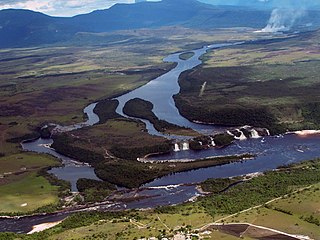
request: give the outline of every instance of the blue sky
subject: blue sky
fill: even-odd
[[[49,15],[56,16],[72,16],[83,13],[87,13],[97,9],[105,9],[110,7],[116,3],[134,3],[136,0],[0,0],[0,9],[13,8],[28,9],[45,13]],[[313,4],[320,5],[320,0],[199,0],[207,3],[224,4],[239,4],[244,5],[246,4],[251,5],[259,2],[272,7],[284,6],[286,7],[290,6],[299,7],[304,7],[308,5]],[[150,1],[158,1],[156,0],[147,0]]]

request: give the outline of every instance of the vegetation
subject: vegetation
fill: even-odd
[[[172,133],[177,134],[181,133],[189,135],[198,135],[197,133],[190,129],[183,127],[178,126],[174,124],[168,123],[167,121],[158,119],[158,118],[153,112],[153,105],[151,102],[141,99],[136,98],[128,101],[125,105],[123,109],[124,113],[129,116],[149,120],[154,126],[157,131],[167,133]]]
[[[26,212],[33,211],[43,206],[53,204],[57,204],[59,200],[58,195],[58,187],[51,185],[44,177],[38,176],[34,173],[24,174],[24,177],[9,184],[3,185],[0,186],[0,212]]]
[[[104,156],[101,154],[85,149],[72,145],[72,139],[66,134],[59,134],[61,135],[57,135],[53,136],[54,142],[52,146],[56,151],[64,155],[82,162],[93,164],[104,160]]]
[[[107,182],[100,181],[89,179],[82,179],[84,178],[77,180],[77,188],[84,198],[85,203],[86,202],[96,202],[104,200],[111,192],[112,191],[116,190],[115,186]]]
[[[0,183],[0,207],[6,211],[32,211],[48,204],[44,211],[49,211],[67,191],[68,185],[48,176],[39,176],[36,171],[55,164],[46,156],[32,154],[14,155],[21,150],[17,147],[22,138],[40,135],[29,135],[36,127],[48,122],[73,123],[83,119],[82,108],[91,102],[115,96],[137,87],[164,71],[168,65],[158,65],[164,52],[183,48],[173,40],[176,36],[167,41],[148,38],[153,44],[146,43],[143,50],[139,45],[77,48],[61,47],[0,51],[5,58],[14,53],[15,59],[2,61],[0,83],[6,85],[0,88],[0,152],[0,168],[5,176]],[[212,67],[212,58],[206,57],[206,66],[188,74],[181,79],[182,92],[176,98],[187,115],[186,105],[190,106],[192,118],[199,121],[203,116],[214,122],[216,117],[224,118],[230,125],[249,124],[255,126],[271,128],[275,132],[305,127],[316,128],[319,123],[318,84],[317,80],[318,58],[317,48],[312,39],[302,47],[293,42],[284,47],[281,43],[269,43],[265,45],[249,45],[231,48],[229,55],[226,49],[217,51],[220,66]],[[45,239],[50,237],[59,239],[78,238],[139,238],[151,236],[172,236],[174,228],[179,225],[183,230],[212,221],[211,217],[223,216],[265,203],[274,198],[288,194],[283,198],[261,207],[255,217],[265,220],[269,213],[273,220],[290,218],[290,228],[298,226],[317,234],[319,222],[318,210],[319,188],[314,188],[299,194],[292,191],[320,182],[320,169],[319,160],[306,163],[282,168],[236,185],[238,179],[209,180],[202,184],[203,191],[212,191],[212,195],[203,197],[197,202],[159,209],[155,212],[139,213],[83,213],[72,216],[56,228],[31,236],[11,234],[0,234],[0,238]],[[230,163],[243,159],[237,157],[205,159],[187,163],[162,163],[154,164],[135,161],[137,157],[159,151],[169,151],[172,145],[165,139],[147,135],[145,126],[139,122],[117,118],[114,114],[116,102],[105,101],[97,108],[103,120],[102,124],[56,136],[56,146],[62,153],[94,165],[97,174],[107,182],[97,182],[83,179],[78,182],[86,201],[95,201],[104,198],[113,187],[110,183],[128,187],[136,187],[155,178],[177,172]],[[214,139],[221,147],[232,141],[230,136],[221,135]],[[203,37],[203,33],[198,33],[197,39],[185,38],[189,47]],[[208,83],[203,95],[199,98],[199,92],[204,80]],[[143,222],[145,227],[134,226],[130,219]],[[237,52],[251,57],[238,57]],[[221,55],[226,58],[232,55],[234,59],[222,59]],[[164,218],[167,229],[159,218]],[[11,73],[6,70],[16,66]],[[7,79],[13,79],[13,83],[7,83]],[[48,132],[44,131],[42,136],[48,136]],[[262,60],[269,64],[259,64]],[[306,58],[305,51],[311,55]],[[146,52],[150,57],[145,60]],[[213,39],[207,36],[205,41]],[[107,56],[113,56],[109,62]]]
[[[214,166],[218,166],[235,162],[241,161],[245,158],[252,157],[252,155],[248,154],[243,155],[222,157],[217,157],[202,159],[190,162],[170,162],[148,163],[144,163],[136,161],[117,160],[111,161],[106,161],[95,166],[95,171],[98,177],[106,181],[117,185],[126,187],[131,188],[136,188],[140,186],[157,178],[170,174],[174,173],[187,171]]]
[[[222,134],[218,134],[211,137],[209,136],[204,136],[193,138],[190,142],[190,149],[195,150],[202,150],[208,148],[209,145],[212,145],[212,141],[214,141],[215,145],[215,147],[225,147],[231,144],[235,140],[234,137],[226,133],[220,133]]]
[[[85,238],[89,239],[100,238],[112,238],[120,237],[124,239],[159,236],[160,232],[165,237],[173,236],[178,226],[180,230],[187,229],[192,232],[196,229],[213,221],[209,214],[214,214],[215,219],[224,217],[224,213],[228,214],[261,204],[262,206],[243,213],[238,214],[224,220],[224,223],[247,222],[262,226],[268,227],[294,234],[303,234],[319,240],[317,224],[319,217],[316,211],[319,206],[319,182],[320,161],[316,160],[280,168],[276,171],[270,172],[234,186],[225,191],[223,190],[242,179],[214,179],[208,180],[202,184],[202,188],[207,191],[212,191],[213,195],[203,197],[194,203],[187,203],[176,206],[161,207],[155,210],[139,212],[132,211],[128,212],[103,213],[99,212],[79,213],[71,216],[61,224],[49,230],[29,236],[5,233],[0,233],[0,238],[13,239],[19,238],[24,239],[58,239]],[[234,238],[214,230],[210,237],[232,239]],[[279,196],[285,196],[265,206],[266,201]],[[317,182],[311,188],[309,185]],[[216,204],[218,198],[220,204]]]
[[[116,146],[110,149],[113,155],[117,156],[118,158],[130,160],[137,160],[137,159],[150,154],[157,153],[169,153],[172,149],[172,145],[170,141],[167,141],[160,145],[154,145],[148,146],[148,145],[141,147],[124,147],[126,148]]]
[[[36,212],[49,206],[56,209],[59,204],[59,198],[68,194],[70,188],[70,184],[61,180],[46,172],[48,166],[59,166],[61,163],[54,158],[49,156],[32,153],[22,153],[3,157],[0,158],[0,212],[6,212],[9,214],[13,214],[31,212]]]
[[[57,226],[44,232],[34,234],[29,236],[20,234],[0,233],[0,239],[4,238],[9,240],[14,239],[32,240],[55,239],[119,239],[119,238],[128,240],[137,239],[144,237],[172,237],[177,230],[174,230],[176,226],[181,225],[181,229],[190,229],[193,227],[200,226],[211,221],[211,217],[206,214],[200,209],[194,209],[193,214],[188,216],[180,214],[174,214],[170,215],[166,214],[158,214],[151,210],[143,212],[134,211],[107,213],[92,212],[88,213],[78,213],[67,218],[64,222]]]
[[[209,179],[202,183],[201,182],[201,187],[204,191],[209,192],[214,194],[218,194],[221,193],[229,187],[237,183],[242,182],[241,176],[236,178],[217,179]]]
[[[194,52],[185,52],[187,53],[183,53],[179,55],[179,58],[182,60],[187,60],[194,56]]]
[[[189,119],[224,125],[251,125],[257,127],[264,127],[270,129],[273,134],[284,132],[288,130],[309,129],[318,129],[320,125],[320,118],[318,114],[318,109],[320,100],[318,95],[319,87],[317,70],[319,66],[319,52],[314,50],[319,43],[319,31],[303,34],[301,36],[283,41],[272,41],[236,46],[230,48],[216,50],[203,57],[205,64],[194,70],[185,73],[180,77],[181,92],[175,98],[180,112]],[[203,94],[199,94],[204,82],[206,82]]]
[[[234,187],[218,195],[214,195],[201,199],[200,202],[207,210],[211,215],[222,214],[232,214],[257,205],[263,204],[274,198],[286,195],[296,189],[320,182],[320,161],[318,160],[290,167],[280,169],[282,170],[268,172],[264,175],[257,178],[252,179]],[[212,189],[207,185],[210,185],[210,181],[206,181],[202,184],[202,188],[206,191]]]
[[[75,159],[92,164],[100,162],[107,158],[114,157],[132,160],[143,157],[148,154],[161,152],[166,153],[171,151],[171,142],[164,138],[149,135],[145,130],[145,126],[142,122],[123,118],[118,119],[110,120],[105,124],[95,126],[77,130],[67,133],[54,136],[54,142],[53,146],[57,151]]]
[[[86,212],[82,213],[77,213],[72,215],[67,218],[60,224],[56,227],[43,232],[37,233],[31,235],[27,235],[8,233],[0,233],[0,239],[15,239],[36,240],[40,240],[47,239],[51,236],[73,229],[89,225],[97,222],[101,220],[105,221],[109,221],[115,219],[122,219],[125,213],[119,212]],[[130,216],[129,212],[127,216]]]
[[[312,239],[319,240],[319,226],[315,224],[320,217],[316,210],[319,208],[319,198],[320,194],[319,187],[319,182],[317,184],[303,188],[297,192],[289,194],[284,197],[266,205],[264,205],[259,208],[250,210],[244,213],[240,213],[236,215],[224,220],[225,223],[246,222],[275,229],[293,234],[309,236]]]
[[[116,113],[116,108],[118,107],[119,103],[117,100],[112,100],[109,99],[105,100],[99,101],[94,109],[94,113],[98,115],[99,117],[99,123],[102,124],[107,122],[108,120],[122,117],[122,116]]]
[[[124,31],[99,35],[83,33],[78,34],[76,38],[62,46],[50,45],[33,48],[1,49],[0,82],[0,154],[9,160],[0,169],[5,169],[13,163],[19,163],[24,161],[14,157],[21,152],[20,142],[23,140],[50,136],[50,128],[39,130],[43,126],[49,123],[57,123],[63,125],[78,123],[84,120],[83,108],[93,102],[103,99],[110,99],[125,93],[142,85],[171,69],[175,65],[162,62],[163,57],[173,52],[184,51],[210,42],[222,40],[231,35],[244,39],[249,39],[253,37],[252,31],[241,32],[237,29],[215,30],[215,34],[211,31],[192,30],[178,27],[166,27],[161,29]],[[105,124],[84,129],[71,134],[64,139],[57,140],[57,147],[63,152],[82,161],[100,161],[103,157],[112,157],[111,149],[120,150],[128,149],[128,155],[134,152],[130,148],[143,150],[147,145],[152,152],[157,150],[154,146],[167,144],[165,139],[148,136],[144,127],[141,123],[109,119],[115,107],[115,102],[105,100],[97,107],[99,115]],[[42,166],[33,170],[31,161],[26,161],[24,165],[8,169],[14,173],[1,180],[0,186],[9,185],[24,178],[28,181],[27,174],[20,174],[21,168],[27,168],[27,172],[37,172],[40,168],[54,165],[44,160]],[[63,144],[67,144],[74,153],[70,155],[70,151]],[[38,155],[33,159],[44,159]],[[141,151],[139,155],[143,156],[146,151]],[[73,139],[72,134],[79,137]]]

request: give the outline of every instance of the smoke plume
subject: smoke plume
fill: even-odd
[[[291,29],[298,20],[305,16],[306,12],[305,10],[301,9],[281,9],[277,8],[272,11],[271,16],[266,27],[259,31],[260,32],[264,32],[271,33],[287,31]]]

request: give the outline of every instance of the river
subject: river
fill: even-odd
[[[196,189],[195,183],[203,181],[209,178],[219,178],[235,176],[274,169],[285,164],[295,163],[320,157],[320,134],[302,136],[295,134],[286,134],[274,137],[270,136],[257,139],[250,139],[243,141],[238,141],[234,144],[222,149],[213,148],[201,151],[180,151],[169,154],[151,157],[153,160],[186,159],[198,159],[207,157],[248,153],[252,153],[257,155],[256,159],[240,163],[234,163],[217,167],[213,167],[169,175],[155,180],[141,187],[141,189],[123,192],[124,197],[138,196],[138,199],[123,203],[117,201],[111,208],[109,203],[104,206],[98,206],[100,210],[137,209],[176,204],[187,201],[200,194]],[[127,101],[137,97],[152,102],[154,106],[153,111],[157,117],[177,125],[191,128],[199,132],[207,134],[223,130],[218,126],[193,123],[181,116],[172,97],[180,91],[178,81],[180,74],[201,64],[200,57],[207,51],[242,43],[228,43],[207,46],[193,51],[195,55],[186,61],[179,58],[180,53],[173,54],[164,59],[164,61],[178,63],[175,68],[145,85],[133,91],[118,97],[119,103],[117,112],[124,116],[122,109]],[[82,164],[58,153],[50,147],[53,139],[39,139],[22,143],[23,150],[46,153],[62,159],[64,166],[49,171],[61,179],[71,181],[72,191],[76,191],[76,182],[80,178],[98,179],[93,170],[89,165]],[[62,213],[45,216],[36,216],[17,219],[0,218],[0,231],[26,232],[31,231],[33,225],[48,222],[54,222],[69,215],[71,213]],[[55,131],[66,132],[86,126],[91,126],[99,122],[99,117],[93,112],[96,102],[86,107],[84,111],[88,118],[86,122],[69,126],[57,126]],[[149,134],[172,138],[176,136],[166,136],[156,131],[150,122],[143,120],[146,124]]]

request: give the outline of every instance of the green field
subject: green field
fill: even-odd
[[[33,153],[20,153],[22,154],[18,154],[2,157],[0,159],[0,175],[11,172],[11,174],[7,176],[9,176],[15,173],[16,172],[27,171],[33,171],[48,166],[56,166],[60,164],[58,160],[52,157],[46,155],[42,155]]]
[[[311,216],[319,221],[320,215],[318,210],[320,205],[320,193],[319,189],[320,185],[319,183],[303,191],[289,195],[284,198],[271,203],[263,207],[246,212],[226,220],[224,222],[247,222],[263,226],[277,229],[283,231],[293,233],[291,234],[305,235],[317,240],[318,240],[320,235],[319,225],[309,221]]]
[[[37,174],[42,168],[50,166],[56,166],[60,165],[60,162],[52,157],[48,156],[31,153],[20,153],[22,154],[17,154],[6,157],[0,157],[0,212],[24,212],[33,211],[44,206],[58,203],[59,186],[52,186],[47,179]]]
[[[28,174],[24,174],[23,178],[16,181],[12,183],[4,185],[0,185],[0,212],[25,212],[32,211],[44,206],[53,204],[57,204],[59,199],[57,195],[58,195],[58,187],[52,186],[44,177],[38,176],[34,173],[30,173]]]

